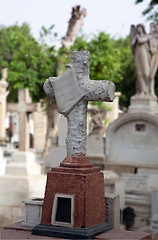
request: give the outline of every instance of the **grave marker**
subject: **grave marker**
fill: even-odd
[[[18,92],[18,103],[8,103],[7,108],[8,111],[13,112],[18,112],[19,116],[19,150],[21,151],[25,151],[29,150],[29,123],[28,114],[37,110],[38,106],[38,104],[36,103],[32,103],[31,99],[29,95],[29,90],[25,88],[26,89],[19,89]]]
[[[67,155],[65,159],[61,162],[60,167],[52,168],[51,172],[48,173],[47,183],[44,202],[43,206],[41,224],[35,227],[32,231],[33,234],[54,236],[58,237],[71,238],[73,233],[73,238],[83,238],[92,237],[113,227],[106,221],[105,214],[104,178],[103,175],[98,168],[94,168],[86,156],[86,141],[87,119],[87,107],[88,101],[113,101],[115,87],[113,83],[108,81],[97,81],[89,79],[89,68],[90,56],[89,52],[83,51],[85,52],[73,52],[71,56],[70,63],[66,67],[66,69],[62,76],[55,78],[49,78],[44,85],[44,89],[47,95],[56,99],[59,113],[61,113],[67,117],[68,129],[66,141]],[[64,200],[68,197],[71,207],[68,208],[72,210],[67,213],[62,213],[65,214],[64,220],[60,217],[62,212],[64,211],[61,203],[66,201]],[[60,200],[60,209],[57,208],[59,202]],[[53,216],[53,226],[52,223],[51,216]],[[58,226],[54,226],[57,222]],[[65,228],[68,224],[69,228]],[[60,221],[54,221],[58,219]]]

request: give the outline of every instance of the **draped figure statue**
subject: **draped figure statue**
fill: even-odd
[[[150,62],[149,43],[149,35],[146,33],[145,28],[142,24],[139,24],[135,27],[133,24],[131,27],[131,32],[130,34],[132,51],[134,55],[135,64],[136,68],[137,77],[136,88],[136,93],[139,94],[144,95],[149,93],[149,84],[150,66]]]
[[[143,24],[138,24],[137,26],[133,25],[131,25],[130,38],[131,42],[131,46],[134,57],[136,69],[137,76],[136,89],[136,94],[142,97],[149,96],[155,98],[154,85],[154,79],[158,65],[158,28],[156,24],[151,22],[150,27],[150,34],[146,34],[145,28]]]

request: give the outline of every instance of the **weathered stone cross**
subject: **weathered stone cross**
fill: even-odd
[[[68,129],[66,141],[67,151],[67,156],[77,156],[77,157],[86,155],[86,141],[87,119],[87,105],[88,101],[105,101],[109,102],[113,101],[114,97],[115,86],[113,82],[102,80],[90,80],[89,75],[90,53],[86,51],[75,52],[76,51],[71,54],[70,64],[67,65],[65,71],[62,76],[56,77],[51,77],[47,79],[44,85],[44,89],[48,97],[53,98],[55,97],[59,113],[63,114],[67,117]]]
[[[7,110],[11,112],[18,112],[19,116],[19,150],[21,151],[25,151],[29,150],[29,123],[28,114],[37,110],[38,106],[38,103],[32,103],[31,99],[29,95],[29,90],[25,88],[26,89],[19,89],[18,92],[18,103],[8,103],[7,106]]]

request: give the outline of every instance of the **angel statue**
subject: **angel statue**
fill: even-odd
[[[132,51],[134,55],[136,70],[137,75],[136,90],[136,94],[140,94],[142,97],[147,94],[149,94],[149,84],[150,68],[150,64],[151,58],[149,50],[149,35],[146,33],[144,25],[140,24],[139,24],[136,26],[132,25],[131,28],[130,36],[131,44]]]
[[[135,61],[136,71],[137,75],[136,90],[136,94],[137,94],[143,97],[146,96],[151,96],[155,99],[154,84],[154,78],[158,65],[158,29],[156,24],[151,22],[150,27],[150,34],[146,34],[145,28],[143,24],[138,24],[137,26],[131,25],[130,38],[131,42],[131,46]]]

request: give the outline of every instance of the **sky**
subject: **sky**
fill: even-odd
[[[104,31],[109,34],[114,38],[125,37],[129,34],[131,24],[136,24],[141,23],[145,24],[147,32],[149,28],[149,23],[145,20],[147,19],[141,15],[142,11],[147,7],[149,0],[145,0],[142,4],[135,5],[135,0],[0,0],[1,11],[0,16],[0,24],[2,25],[9,26],[14,24],[17,22],[20,26],[23,22],[27,22],[30,25],[33,36],[38,40],[41,27],[42,26],[49,28],[53,23],[55,26],[54,30],[58,33],[58,40],[55,44],[59,45],[61,37],[65,36],[67,29],[69,20],[71,16],[71,12],[72,6],[78,5],[87,9],[87,15],[84,20],[84,24],[82,28],[82,32],[90,36],[99,32]]]

